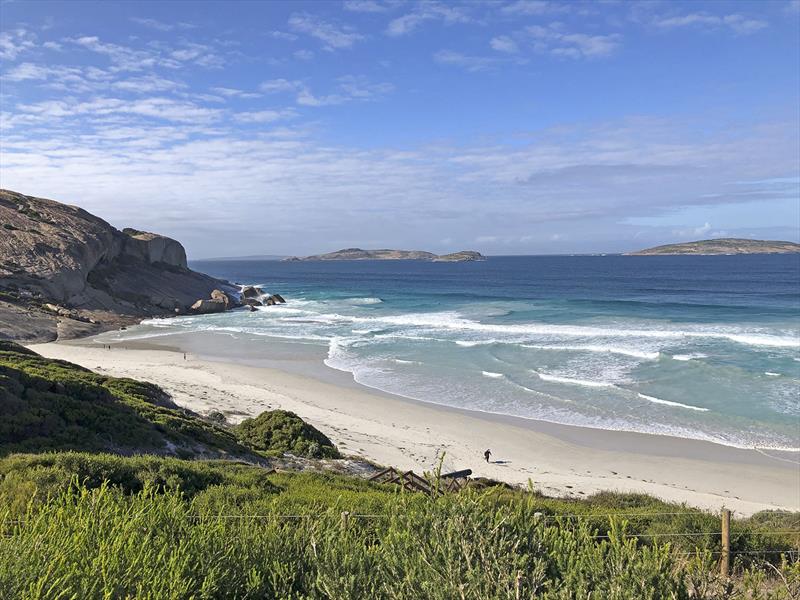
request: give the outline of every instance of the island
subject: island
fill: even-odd
[[[461,251],[443,255],[437,255],[431,252],[388,249],[367,250],[359,248],[348,248],[328,253],[303,257],[290,257],[283,260],[290,261],[323,261],[346,260],[417,260],[435,262],[461,262],[485,260],[484,256],[475,251]]]
[[[648,255],[722,255],[745,254],[781,254],[800,253],[800,244],[786,241],[760,240],[737,238],[721,238],[717,239],[703,240],[675,244],[663,245],[626,254],[639,256]]]

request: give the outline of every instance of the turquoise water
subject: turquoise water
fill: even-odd
[[[253,344],[268,343],[272,337],[325,347],[328,367],[350,372],[359,383],[410,398],[464,408],[580,426],[673,435],[745,447],[800,449],[800,256],[777,256],[651,257],[598,256],[554,257],[493,257],[484,262],[447,264],[411,261],[317,262],[227,261],[193,263],[196,269],[237,282],[257,284],[287,297],[288,305],[198,317],[152,320],[129,332],[130,337],[196,330],[224,331]]]

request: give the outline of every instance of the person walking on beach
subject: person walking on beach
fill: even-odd
[[[484,452],[484,456],[487,463],[491,462],[490,461],[491,451],[492,450],[488,449]]]

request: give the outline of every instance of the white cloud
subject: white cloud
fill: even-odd
[[[343,8],[348,11],[366,13],[380,13],[388,10],[387,6],[373,0],[345,0],[343,3]]]
[[[501,10],[505,14],[517,16],[524,15],[540,15],[555,12],[560,12],[568,10],[568,4],[553,2],[542,0],[518,0],[503,7]]]
[[[148,94],[156,92],[162,92],[175,91],[186,87],[185,83],[170,80],[151,74],[146,76],[129,78],[112,83],[111,86],[114,89],[140,94]]]
[[[515,53],[519,51],[519,48],[517,42],[509,36],[505,35],[501,35],[491,39],[490,46],[495,50],[508,53]]]
[[[294,59],[306,61],[314,59],[314,54],[311,50],[301,49],[293,52]]]
[[[619,34],[599,35],[566,32],[560,24],[552,24],[545,26],[534,25],[526,27],[525,32],[532,43],[535,51],[546,53],[557,56],[576,59],[585,58],[601,58],[613,54],[620,44],[621,37]]]
[[[247,99],[260,97],[260,94],[251,92],[247,92],[236,88],[222,87],[214,87],[210,89],[215,93],[223,96],[227,98],[232,98],[234,97]]]
[[[271,38],[287,41],[296,41],[298,38],[298,36],[294,34],[277,30],[274,30],[267,33]]]
[[[466,55],[452,50],[440,50],[434,54],[434,61],[442,65],[459,67],[471,72],[476,72],[485,70],[497,64],[498,60],[496,58]]]
[[[423,2],[416,5],[413,11],[392,20],[388,25],[386,31],[387,35],[396,37],[409,34],[416,30],[424,23],[428,21],[440,21],[447,25],[471,22],[471,18],[463,7],[437,2]]]
[[[706,13],[691,13],[683,15],[670,17],[661,17],[654,20],[654,24],[659,27],[666,28],[693,27],[718,28],[728,28],[736,33],[744,35],[755,33],[767,27],[768,23],[764,20],[749,18],[739,14],[731,14],[719,16]]]
[[[9,71],[4,74],[3,78],[8,81],[14,81],[14,82],[30,80],[43,80],[47,78],[51,71],[47,67],[40,65],[26,62],[17,65]]]
[[[295,91],[303,85],[299,80],[289,80],[281,78],[282,79],[274,79],[266,81],[260,84],[259,88],[262,92],[269,93],[275,93]]]
[[[259,86],[260,90],[266,93],[296,93],[296,101],[299,105],[315,107],[341,104],[353,100],[372,100],[392,92],[395,86],[387,82],[377,83],[372,83],[362,76],[349,75],[338,78],[336,90],[332,93],[325,95],[314,94],[306,83],[296,80],[277,79],[265,81]]]
[[[267,110],[247,112],[242,112],[234,114],[234,120],[245,123],[269,123],[290,118],[296,116],[296,112],[290,109],[286,109],[284,110]]]
[[[146,18],[132,17],[130,20],[133,22],[146,27],[152,29],[164,32],[171,31],[176,27],[173,25],[161,22],[155,19]]]
[[[7,60],[15,60],[19,54],[23,53],[35,47],[36,35],[23,28],[17,28],[7,31],[0,32],[0,59]]]
[[[295,13],[290,17],[288,22],[290,29],[315,37],[323,42],[325,48],[329,50],[350,48],[357,42],[365,39],[363,35],[356,32],[349,26],[340,26],[326,21],[315,15],[308,13]]]
[[[391,93],[394,89],[393,85],[385,82],[381,83],[370,83],[364,76],[357,76],[349,75],[338,78],[339,88],[347,97],[354,99],[369,100]]]

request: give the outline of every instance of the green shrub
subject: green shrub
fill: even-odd
[[[250,447],[263,452],[287,452],[297,456],[313,458],[337,458],[341,455],[331,441],[321,432],[290,411],[275,410],[264,412],[254,418],[246,419],[235,428],[235,434],[242,443]]]

